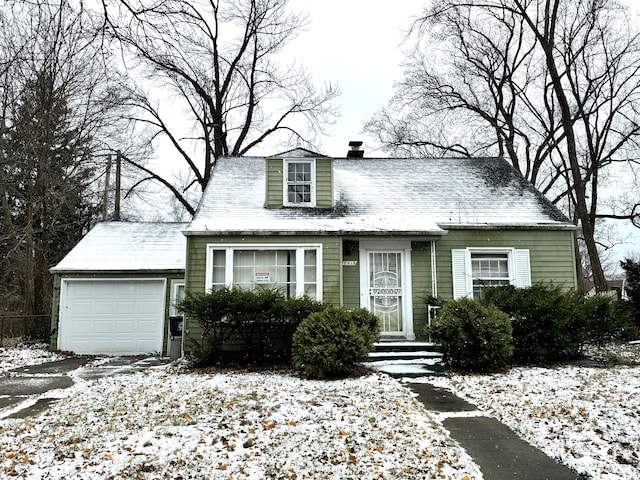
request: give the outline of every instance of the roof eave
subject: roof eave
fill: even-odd
[[[49,269],[50,273],[58,275],[78,274],[87,275],[96,274],[94,275],[114,274],[156,274],[154,275],[163,274],[185,274],[185,268],[170,268],[166,269],[158,268],[150,269],[148,268],[142,269],[78,269],[65,268],[59,269],[54,267]]]
[[[454,224],[440,223],[439,227],[449,230],[559,230],[574,231],[578,229],[576,225],[568,223],[526,223],[492,224],[487,223],[467,224]]]
[[[277,231],[269,230],[202,230],[188,231],[182,232],[187,236],[306,236],[310,235],[325,236],[423,236],[444,236],[448,231],[441,229],[437,230],[404,230],[400,231],[388,230],[383,231],[375,230],[291,230],[285,231],[281,230]]]

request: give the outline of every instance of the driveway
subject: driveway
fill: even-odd
[[[40,412],[45,409],[53,402],[60,398],[59,390],[69,388],[78,380],[95,380],[104,377],[146,370],[150,367],[168,363],[171,359],[158,357],[106,357],[100,358],[85,356],[79,357],[73,356],[61,360],[10,370],[0,377],[0,418],[24,418]]]

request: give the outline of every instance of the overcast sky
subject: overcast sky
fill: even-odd
[[[393,82],[402,79],[403,71],[401,64],[404,58],[401,43],[413,17],[428,3],[424,0],[399,0],[395,2],[376,0],[290,0],[290,6],[295,11],[307,13],[310,19],[310,26],[285,48],[283,59],[289,58],[301,61],[307,66],[316,85],[320,86],[327,82],[337,83],[342,93],[335,103],[340,107],[341,116],[336,123],[327,129],[330,134],[322,138],[321,152],[330,156],[345,156],[350,140],[363,140],[367,157],[383,154],[373,151],[371,143],[361,133],[363,123],[385,104],[392,94]],[[270,154],[275,152],[262,150],[253,153]]]
[[[393,83],[402,79],[403,71],[404,50],[410,48],[410,44],[403,44],[403,40],[413,18],[423,10],[429,0],[397,0],[393,2],[378,0],[290,0],[290,7],[295,11],[308,14],[310,21],[309,28],[288,45],[283,53],[283,62],[295,60],[303,62],[309,70],[316,85],[320,86],[325,82],[336,82],[342,93],[336,102],[341,114],[334,125],[327,127],[328,134],[321,139],[320,153],[336,157],[344,156],[349,148],[348,143],[352,140],[362,140],[366,157],[387,156],[385,153],[374,149],[373,140],[361,133],[363,124],[388,101],[393,92]],[[626,228],[627,243],[616,247],[614,257],[618,259],[640,253],[640,235],[636,228]],[[265,143],[262,148],[257,149],[251,154],[268,155],[276,153],[277,147]],[[637,11],[636,0],[631,0],[629,4]]]

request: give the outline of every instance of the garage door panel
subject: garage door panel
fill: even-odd
[[[93,321],[93,333],[97,335],[105,334],[109,334],[113,333],[114,328],[113,327],[113,321],[108,319],[103,319]],[[90,328],[91,326],[91,322],[89,322]]]
[[[160,352],[162,348],[164,320],[164,304],[166,283],[163,279],[148,280],[65,281],[64,294],[61,299],[59,336],[58,343],[59,349],[88,354],[136,354]]]

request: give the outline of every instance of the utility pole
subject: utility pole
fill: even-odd
[[[116,167],[115,190],[115,194],[114,217],[114,221],[120,221],[120,207],[121,185],[121,167],[122,155],[120,149],[116,153]]]
[[[105,183],[103,201],[103,213],[102,217],[103,221],[107,220],[108,213],[109,197],[110,182],[111,170],[111,153],[107,157],[107,161],[105,177]]]

